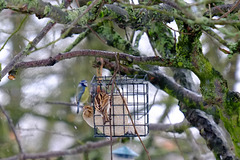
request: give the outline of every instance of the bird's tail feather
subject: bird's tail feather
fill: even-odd
[[[77,115],[79,113],[80,103],[77,103]]]

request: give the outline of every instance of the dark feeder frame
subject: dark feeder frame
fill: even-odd
[[[91,82],[91,101],[93,105],[94,111],[93,122],[94,120],[94,136],[97,137],[137,137],[132,123],[130,120],[129,114],[124,104],[123,100],[123,96],[126,102],[128,108],[131,114],[132,119],[138,132],[139,136],[147,136],[149,132],[149,114],[148,91],[148,83],[146,80],[146,76],[140,76],[138,75],[131,78],[124,76],[116,76],[114,82],[116,83],[112,85],[113,81],[111,76],[104,76],[100,77],[94,76]],[[111,103],[111,112],[110,119],[111,117],[111,122],[104,124],[99,122],[102,118],[100,114],[96,114],[95,108],[94,99],[97,93],[97,86],[111,96],[110,105]],[[117,109],[122,112],[116,114]],[[120,98],[121,103],[115,101],[119,100]],[[121,121],[120,125],[116,120]],[[122,132],[119,135],[119,130]],[[120,106],[122,108],[116,108]],[[120,92],[122,96],[118,93]]]

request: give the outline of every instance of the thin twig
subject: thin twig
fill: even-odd
[[[53,151],[38,153],[26,153],[22,154],[25,160],[26,159],[48,159],[54,157],[60,157],[64,156],[77,154],[91,151],[99,148],[102,147],[108,146],[111,142],[108,140],[99,140],[101,141],[93,142],[88,142],[84,145],[81,145],[74,148],[60,151]],[[1,160],[17,160],[20,158],[17,156],[13,156],[11,157],[0,159]],[[116,138],[113,138],[113,143],[119,142],[117,141],[120,139]]]
[[[149,130],[154,131],[161,131],[168,132],[177,133],[181,134],[182,133],[187,129],[191,127],[190,123],[185,119],[183,121],[178,123],[172,124],[157,123],[155,124],[149,124]]]
[[[17,33],[21,28],[28,17],[28,15],[26,15],[23,19],[20,24],[17,28],[7,39],[4,43],[2,47],[1,46],[0,51],[4,48],[7,43],[11,38],[11,37]]]
[[[179,32],[181,34],[188,35],[192,35],[192,33],[181,32],[181,31],[174,29],[166,24],[165,23],[161,23],[171,30],[175,32]]]
[[[9,126],[10,126],[15,137],[18,145],[19,151],[22,155],[23,151],[22,146],[17,134],[13,123],[11,118],[10,117],[6,112],[4,108],[0,105],[0,108],[3,114],[4,114],[8,121]]]
[[[111,115],[112,109],[111,111],[112,105],[112,101],[111,100],[113,96],[113,90],[112,88],[110,99],[110,106],[111,106],[109,110],[110,112],[110,123],[109,121],[110,125],[110,139],[111,143],[110,146],[110,150],[111,160],[113,160],[113,156],[112,152],[113,150],[112,145],[113,147],[112,138],[112,128],[111,119]]]
[[[13,69],[17,62],[19,62],[24,56],[25,55],[35,47],[48,32],[56,23],[51,21],[47,23],[47,24],[41,31],[33,40],[33,41],[28,43],[27,47],[22,51],[17,54],[11,61],[11,62],[7,64],[7,66],[2,70],[0,76],[1,74],[1,78],[0,80],[9,72]]]
[[[178,143],[175,133],[173,133],[174,139],[175,142],[178,147],[178,148],[180,152],[180,153],[185,160],[186,157],[184,155],[179,143]],[[168,114],[167,113],[167,117],[170,123],[171,125],[172,123],[170,119]],[[174,128],[174,125],[173,126]]]
[[[65,37],[70,32],[72,28],[74,28],[75,25],[77,25],[79,20],[87,13],[88,13],[89,10],[101,0],[95,0],[87,7],[89,8],[85,8],[87,9],[73,21],[68,28],[62,35],[61,37]]]
[[[87,29],[86,30],[79,34],[78,36],[74,41],[74,42],[69,45],[64,51],[64,52],[68,52],[72,50],[76,45],[77,47],[77,43],[78,45],[87,35],[88,33],[89,35],[89,31],[91,30]]]
[[[212,15],[211,4],[208,4],[209,10],[209,15],[210,19],[212,19]]]
[[[141,135],[139,135],[134,122],[132,118],[131,114],[127,106],[127,104],[119,89],[116,85],[115,83],[116,90],[117,89],[119,93],[119,94],[121,97],[123,101],[125,106],[126,106],[126,109],[129,115],[129,117],[133,126],[134,130],[138,137],[141,143],[144,148],[145,151],[147,155],[149,160],[151,160],[149,153],[142,140],[140,136]]]
[[[151,159],[149,155],[149,153],[142,140],[141,141],[141,137],[139,135],[133,120],[131,114],[129,110],[126,102],[119,89],[115,82],[115,79],[117,74],[120,70],[120,63],[119,58],[119,54],[118,52],[115,56],[116,62],[115,60],[116,64],[115,68],[114,73],[110,81],[112,84],[112,85],[114,84],[118,92],[122,99],[124,104],[126,107],[126,109],[130,118],[132,124],[135,132],[137,135],[141,143],[144,148],[144,149],[146,152],[149,160]],[[111,97],[113,93],[113,88],[115,87],[112,87],[112,90]]]
[[[215,7],[217,11],[218,10],[221,14],[224,14],[224,11],[218,6],[214,3],[213,2],[214,9]],[[212,7],[211,9],[211,13],[212,11],[213,12],[213,9]],[[212,14],[213,17],[213,13]]]
[[[147,29],[146,33],[148,37],[150,45],[156,57],[160,57],[160,56],[156,49],[153,45],[151,40],[150,39],[151,36],[150,35]]]
[[[240,4],[240,0],[238,0],[238,2],[227,12],[217,19],[217,20],[221,20],[220,19],[225,17],[229,14]]]
[[[36,50],[32,51],[34,52],[38,50],[40,50],[56,43],[60,40],[66,37],[66,35],[68,35],[70,31],[74,28],[75,24],[76,26],[78,22],[93,6],[100,0],[95,0],[92,4],[91,2],[91,6],[90,4],[89,7],[80,15],[71,23],[68,27],[60,36],[60,37],[53,41],[41,47]]]
[[[199,145],[197,140],[196,139],[193,135],[192,131],[189,129],[185,131],[186,137],[187,135],[187,139],[189,142],[190,146],[194,152],[194,154],[193,152],[195,158],[199,160],[205,159],[202,157],[202,151]]]
[[[113,76],[112,77],[110,81],[112,85],[111,94],[111,98],[112,100],[114,90],[114,86],[116,78],[116,76],[119,70],[119,66],[117,65],[116,65]],[[111,113],[110,115],[110,138],[112,142],[112,131],[111,133],[112,130],[111,127],[112,127],[111,124]],[[115,55],[116,61],[117,64],[118,62],[118,58],[119,54],[117,54]],[[113,160],[112,153],[112,143],[111,144],[111,160]],[[112,107],[112,103],[110,100],[111,105]],[[110,114],[111,112],[111,107],[110,109]],[[103,62],[103,59],[102,60]]]
[[[88,29],[90,29],[93,34],[101,41],[103,42],[101,43],[107,44],[107,41],[101,38],[98,34],[98,33],[95,32],[92,28],[92,27],[87,24]]]
[[[71,138],[76,139],[76,136],[62,133],[60,132],[47,130],[45,129],[41,129],[37,127],[35,128],[18,128],[15,130],[26,131],[35,131],[49,133],[55,135],[67,137]]]
[[[110,122],[109,120],[110,128],[110,143],[111,141],[110,146],[110,150],[111,160],[113,160],[112,153],[113,140],[112,137],[112,129],[111,118],[111,114],[112,110],[111,112],[112,102],[111,100],[113,96],[113,90],[112,88],[110,99],[110,105],[109,112],[110,112],[109,116]],[[97,67],[97,71],[95,72],[97,72],[97,76],[101,78],[97,79],[100,81],[97,83],[101,83],[102,77],[103,63],[104,63],[103,58],[100,58],[100,63],[101,63],[99,67]],[[107,85],[106,87],[108,87]]]
[[[159,90],[160,89],[157,89],[153,97],[153,100],[152,104],[149,109],[147,113],[142,116],[144,116],[149,113],[152,108],[152,107],[155,103],[156,97]],[[139,119],[142,118],[141,116]]]
[[[45,102],[48,104],[62,105],[69,106],[77,106],[77,104],[75,103],[63,102],[55,101],[57,102],[50,101]],[[82,106],[81,106],[79,107],[84,107]]]
[[[129,110],[126,102],[124,98],[121,93],[120,89],[117,87],[116,83],[111,83],[114,84],[115,84],[115,86],[124,103],[124,104],[126,107],[126,109],[130,118],[132,124],[135,132],[137,135],[141,143],[144,148],[145,151],[147,155],[149,160],[151,160],[149,153],[142,140],[137,130],[134,122],[132,118],[131,114]],[[114,78],[116,75],[120,70],[120,65],[119,56],[119,52],[116,56],[115,54],[116,60],[116,69],[113,76]]]
[[[13,69],[16,63],[20,61],[23,57],[25,55],[35,47],[46,34],[56,23],[57,22],[52,22],[50,21],[43,29],[34,39],[33,41],[28,44],[26,48],[15,56],[12,60],[2,71],[0,75],[1,75],[1,79],[9,72]],[[93,6],[99,2],[99,0],[96,0],[92,2],[85,11],[72,22],[67,30],[62,34],[60,38],[64,38],[77,23],[78,23],[79,19],[83,17]],[[55,43],[60,39],[58,39],[53,42]],[[50,44],[52,44],[51,42]]]
[[[44,158],[59,157],[63,156],[72,155],[94,150],[95,149],[97,149],[101,147],[107,146],[111,144],[111,142],[107,140],[101,140],[103,141],[92,142],[88,142],[84,145],[81,145],[75,148],[70,149],[61,151],[55,151],[39,153],[24,153],[24,158],[27,159],[37,159]],[[185,120],[184,121],[173,125],[167,124],[149,124],[149,129],[155,131],[159,130],[158,131],[175,132],[182,133],[178,131],[181,127],[182,129],[186,127],[186,128],[190,127],[189,123]],[[0,159],[1,160],[18,160],[18,156],[11,156],[13,157],[4,158]],[[117,138],[113,138],[113,143],[119,142]],[[39,128],[38,130],[40,130]]]

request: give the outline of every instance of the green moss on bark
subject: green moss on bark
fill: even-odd
[[[206,105],[204,110],[208,113],[214,115],[218,115],[223,122],[225,127],[230,134],[235,147],[236,156],[240,157],[240,120],[239,116],[240,112],[240,105],[239,96],[229,95],[228,91],[229,92],[226,80],[222,76],[218,71],[216,71],[207,58],[202,54],[202,48],[200,40],[201,32],[195,31],[191,28],[192,27],[182,23],[178,23],[181,33],[178,40],[179,40],[176,50],[177,50],[177,59],[181,59],[183,63],[185,59],[186,64],[180,64],[188,69],[189,69],[195,73],[201,81],[200,88],[203,99],[207,105]],[[206,106],[216,106],[216,110],[213,114],[211,109]]]
[[[6,8],[6,4],[5,0],[0,0],[0,11]]]

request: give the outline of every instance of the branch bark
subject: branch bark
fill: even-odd
[[[62,54],[63,53],[60,53],[57,55],[56,56],[41,60],[32,61],[28,62],[21,62],[16,65],[14,69],[14,70],[22,68],[38,67],[45,66],[52,66],[58,62],[62,60],[68,59],[81,56],[86,56],[101,57],[106,58],[110,60],[115,60],[115,55],[118,54],[119,54],[119,59],[125,61],[129,63],[138,64],[147,64],[149,63],[153,65],[156,65],[168,67],[178,67],[174,62],[173,64],[173,59],[167,58],[155,57],[157,56],[149,57],[135,56],[124,53],[120,53],[107,51],[93,50],[84,50],[83,48],[83,50],[67,52]]]
[[[68,17],[68,13],[63,11],[60,7],[57,7],[50,4],[51,3],[44,2],[41,0],[27,1],[23,1],[19,2],[15,0],[7,0],[3,3],[5,3],[5,8],[14,10],[18,12],[31,14],[35,14],[38,18],[48,17],[57,22],[58,23],[66,24],[70,22],[70,20]]]
[[[163,90],[169,94],[175,97],[181,101],[186,102],[189,106],[198,108],[202,106],[203,104],[202,97],[199,95],[191,91],[186,89],[174,82],[163,74],[158,72],[151,72],[142,70],[138,70],[121,66],[120,67],[120,71],[121,71],[126,74],[130,73],[133,74],[147,74],[148,76],[149,81],[158,88],[162,89]],[[115,60],[115,58],[116,52],[101,51],[93,50],[81,50],[79,51],[74,51],[56,55],[55,57],[51,57],[47,59],[37,61],[23,62],[19,63],[15,66],[14,70],[22,68],[38,67],[43,66],[52,66],[58,62],[62,60],[80,56],[87,56],[102,57]],[[165,59],[158,57],[144,57],[134,56],[123,53],[119,53],[119,59],[122,60],[126,61],[133,64],[156,64],[160,66],[164,66],[173,67],[174,65],[171,59]],[[105,61],[105,66],[107,69],[114,70],[115,66],[115,63],[111,63],[107,61]]]
[[[186,115],[186,119],[195,127],[198,128],[199,131],[201,136],[205,139],[209,148],[215,153],[218,158],[226,159],[237,159],[232,150],[232,146],[229,146],[227,142],[226,138],[223,133],[223,132],[220,128],[215,122],[212,117],[208,115],[204,112],[200,110],[191,110],[191,109],[184,115]]]

